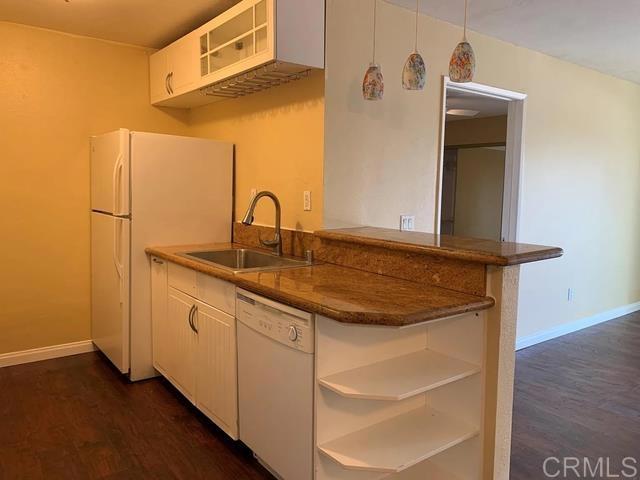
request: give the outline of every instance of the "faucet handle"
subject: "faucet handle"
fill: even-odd
[[[282,244],[281,235],[276,232],[273,239],[269,240],[264,240],[259,236],[260,243],[264,246],[273,248],[276,255],[281,256],[282,254]]]
[[[265,240],[260,237],[259,238],[260,243],[264,246],[268,246],[270,247],[278,244],[279,243],[279,239],[275,238],[271,240]]]

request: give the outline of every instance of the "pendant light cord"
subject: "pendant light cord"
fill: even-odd
[[[372,63],[375,64],[376,52],[376,21],[377,11],[376,13],[377,5],[377,0],[372,0],[374,1],[373,20],[373,58]]]
[[[467,14],[468,4],[468,0],[465,0],[464,15],[464,26],[463,37],[463,41],[467,41],[466,35],[467,27]]]
[[[418,30],[419,10],[419,0],[416,0],[416,9],[415,30],[415,40],[414,51],[417,52],[418,50],[417,45],[418,47]]]

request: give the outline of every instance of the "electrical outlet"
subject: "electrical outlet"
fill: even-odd
[[[311,191],[304,191],[304,198],[303,203],[304,211],[310,211],[312,210],[311,203]]]
[[[401,215],[400,218],[400,230],[403,231],[414,231],[415,229],[415,216],[411,215]]]
[[[575,292],[573,288],[568,288],[567,293],[567,300],[568,302],[572,302],[574,300]]]

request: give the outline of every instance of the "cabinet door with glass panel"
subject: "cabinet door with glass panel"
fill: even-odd
[[[200,75],[203,85],[212,83],[229,76],[239,74],[256,67],[269,62],[274,59],[274,24],[273,20],[274,0],[244,0],[197,30],[200,47]]]

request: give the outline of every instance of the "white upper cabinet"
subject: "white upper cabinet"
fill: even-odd
[[[191,91],[196,85],[200,79],[198,67],[198,60],[193,54],[197,47],[197,39],[193,34],[189,34],[154,54],[150,58],[150,91],[151,103],[156,104]]]
[[[151,103],[155,105],[188,108],[210,103],[222,99],[239,97],[297,79],[311,69],[324,69],[324,0],[243,0],[235,6],[189,34],[151,56],[150,63],[150,89]]]
[[[168,47],[155,53],[151,56],[149,61],[150,75],[150,99],[152,104],[156,104],[170,97],[170,89],[168,85],[169,78],[169,74],[167,58]]]

